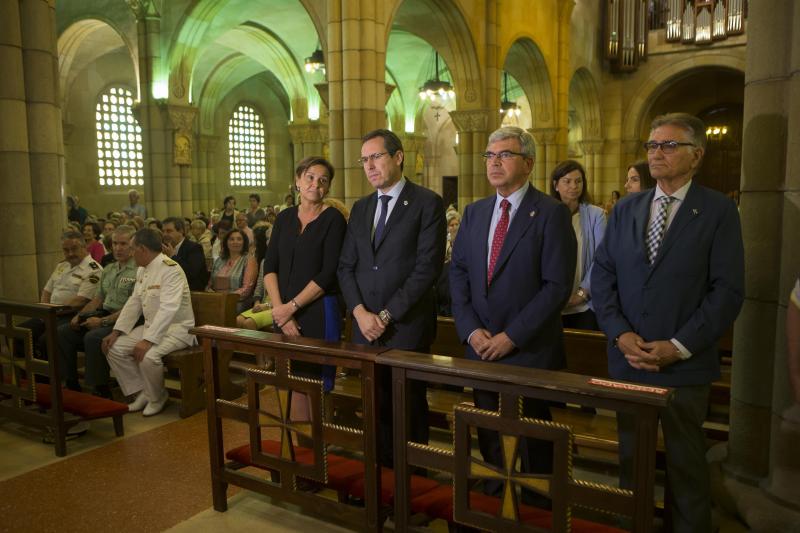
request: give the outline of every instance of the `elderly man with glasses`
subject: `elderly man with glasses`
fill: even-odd
[[[529,181],[535,158],[534,140],[528,132],[516,127],[502,127],[490,135],[485,154],[487,178],[495,193],[466,207],[453,249],[450,270],[450,285],[453,315],[460,340],[466,344],[466,358],[500,364],[546,369],[560,369],[565,367],[561,312],[571,293],[576,265],[577,244],[569,211],[565,205],[532,186]],[[553,450],[550,442],[528,439],[521,454],[523,472],[552,473]],[[479,449],[485,461],[499,467],[504,465],[504,455],[497,432],[478,428]],[[526,399],[523,403],[524,416],[546,420],[552,419],[546,402]],[[475,389],[474,394],[475,407],[491,411],[498,411],[498,393]],[[522,501],[547,508],[550,504],[546,496],[525,489]],[[499,497],[503,488],[503,482],[486,480],[482,489],[488,494]]]
[[[660,414],[666,452],[668,514],[674,531],[711,531],[710,477],[705,457],[706,443],[702,427],[707,411],[711,383],[720,377],[717,341],[731,327],[744,301],[744,256],[740,221],[736,205],[722,194],[700,185],[696,179],[706,147],[705,125],[696,117],[678,112],[658,117],[652,122],[649,140],[643,145],[647,151],[650,174],[657,182],[656,188],[623,198],[612,211],[605,236],[596,253],[592,281],[592,293],[597,320],[609,339],[608,358],[609,374],[616,379],[676,388],[671,402]],[[632,489],[634,425],[631,415],[618,415],[622,487]]]

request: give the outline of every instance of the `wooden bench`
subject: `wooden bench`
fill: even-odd
[[[177,382],[167,378],[166,384],[171,393],[179,394],[181,401],[179,414],[183,419],[205,409],[203,358],[203,349],[199,346],[192,346],[169,354],[162,359],[166,369],[177,371],[179,379]],[[191,293],[192,305],[196,326],[209,325],[235,327],[236,311],[239,296],[234,293],[194,292]],[[232,398],[240,392],[231,382],[227,374],[228,364],[222,364],[226,370],[222,386],[223,397]],[[220,350],[218,356],[229,362],[232,353]]]
[[[80,392],[62,389],[57,343],[56,339],[59,307],[46,304],[30,304],[0,299],[0,314],[3,318],[0,328],[0,336],[4,339],[0,361],[0,415],[24,424],[42,428],[52,433],[56,456],[66,456],[66,440],[67,430],[82,420],[91,420],[112,417],[116,436],[122,436],[124,432],[122,416],[128,412],[126,404]],[[50,357],[46,360],[35,357],[31,330],[15,327],[14,317],[37,318],[45,323],[45,346]],[[12,344],[16,340],[22,347],[24,357],[15,357]],[[37,376],[45,377],[49,384],[37,383]],[[41,410],[30,410],[33,404],[38,405]]]

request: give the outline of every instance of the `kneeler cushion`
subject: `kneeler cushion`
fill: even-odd
[[[395,482],[395,476],[393,470],[382,466],[381,477],[381,500],[383,504],[389,505],[393,505],[394,500]],[[409,496],[411,499],[422,496],[440,486],[437,481],[420,476],[412,475],[410,479],[410,491]],[[348,493],[357,498],[364,498],[364,492],[365,480],[363,474],[363,464],[359,463],[361,466],[361,475],[357,478],[353,480],[348,489]]]
[[[413,513],[421,513],[431,517],[453,522],[453,487],[448,485],[443,485],[421,496],[412,498],[410,506]],[[526,505],[520,503],[520,517],[522,521],[536,527],[552,530],[552,516],[549,511]],[[471,491],[470,496],[470,509],[495,516],[499,513],[501,504],[500,499],[477,492]],[[622,530],[609,526],[580,519],[572,518],[572,532],[593,533],[621,533]]]
[[[123,403],[85,393],[62,388],[62,402],[63,410],[76,415],[87,420],[123,415],[128,413],[128,406]],[[46,408],[51,407],[51,392],[50,385],[46,384],[36,384],[36,403]]]

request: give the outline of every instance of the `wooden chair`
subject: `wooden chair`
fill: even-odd
[[[204,409],[205,405],[203,359],[203,352],[201,346],[193,346],[167,354],[162,360],[167,369],[177,370],[179,377],[179,387],[181,402],[179,413],[182,418],[188,417]],[[192,292],[191,297],[196,326],[209,325],[229,327],[236,327],[236,309],[239,295],[232,293]],[[231,352],[220,352],[218,356],[226,360],[221,362],[220,367],[226,370],[222,381],[223,397],[232,398],[238,392],[228,377],[227,370]]]

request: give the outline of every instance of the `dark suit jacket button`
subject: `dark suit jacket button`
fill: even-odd
[[[373,271],[377,271],[378,270],[378,266],[377,265],[373,265],[372,269]]]

